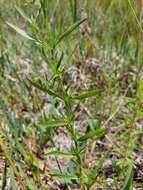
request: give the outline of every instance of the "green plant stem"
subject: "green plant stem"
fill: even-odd
[[[77,20],[77,0],[74,0],[74,22],[78,21]]]

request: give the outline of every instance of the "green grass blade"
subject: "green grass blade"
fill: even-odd
[[[98,89],[96,90],[89,91],[87,92],[83,92],[79,95],[72,96],[72,99],[80,100],[85,99],[91,97],[95,97],[93,96],[100,95],[98,94],[102,92],[102,90]]]
[[[45,121],[41,121],[40,123],[41,125],[45,125],[47,127],[58,127],[65,126],[69,124],[67,120],[62,119],[54,120],[46,119]]]
[[[69,0],[70,7],[71,11],[72,19],[73,17],[73,23],[74,21],[74,13],[73,0]]]
[[[42,0],[41,2],[44,8],[46,8],[48,5],[49,0]]]
[[[49,175],[53,177],[56,177],[60,179],[64,179],[67,180],[65,179],[71,180],[75,180],[80,179],[78,177],[73,175],[69,175],[57,173],[50,173]]]
[[[129,5],[131,9],[136,21],[139,28],[142,33],[143,33],[143,29],[141,24],[136,13],[134,8],[131,2],[131,0],[128,0]]]
[[[18,11],[19,14],[23,17],[25,21],[27,21],[31,24],[32,24],[32,20],[20,7],[16,6],[15,6],[17,11]]]
[[[17,33],[26,38],[29,40],[33,41],[37,41],[35,39],[30,36],[23,30],[12,24],[8,22],[5,23],[17,32]]]
[[[56,67],[56,70],[57,72],[62,62],[64,55],[64,53],[62,52],[59,60]]]
[[[66,37],[70,35],[72,32],[73,31],[81,24],[84,22],[85,22],[86,19],[82,19],[84,20],[81,20],[75,23],[71,26],[62,34],[58,37],[55,43],[54,48]]]
[[[77,20],[77,0],[69,0],[70,7],[73,20],[73,22],[76,22]]]
[[[71,158],[75,157],[75,155],[76,154],[67,152],[57,151],[52,151],[47,153],[44,155],[51,156],[60,156],[64,157]]]
[[[17,187],[15,177],[13,171],[11,169],[11,190],[17,190]]]
[[[77,19],[77,0],[74,0],[74,5],[73,9],[74,8],[73,12],[74,14],[73,15],[74,23]]]
[[[2,190],[5,190],[6,189],[7,177],[7,164],[5,164],[4,169],[2,180]]]
[[[133,178],[133,165],[131,165],[133,164],[129,165],[127,173],[125,180],[124,187],[123,185],[123,190],[131,190],[132,186]]]
[[[100,129],[102,128],[94,130],[93,130],[89,132],[88,132],[84,135],[78,138],[78,141],[85,141],[90,138],[96,137],[97,139],[105,135],[107,130],[105,129]]]

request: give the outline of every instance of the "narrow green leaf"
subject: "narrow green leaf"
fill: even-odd
[[[74,7],[73,11],[74,15],[73,14],[74,17],[73,18],[75,22],[77,19],[77,2],[79,1],[75,0],[74,1]]]
[[[81,24],[84,22],[85,22],[86,19],[83,19],[75,23],[71,26],[62,34],[58,37],[55,43],[55,46],[53,47],[55,47],[66,37],[73,31]]]
[[[32,24],[32,20],[20,7],[16,6],[15,5],[17,12],[18,10],[18,12],[24,19],[25,20],[29,22],[31,24]]]
[[[58,70],[60,66],[64,56],[64,53],[62,52],[59,60],[56,67],[56,72]]]
[[[79,179],[78,177],[73,175],[74,176],[70,175],[60,174],[61,173],[57,174],[59,173],[51,173],[48,175],[59,178],[66,179],[68,179],[72,180],[76,179],[74,180]]]
[[[132,186],[133,178],[133,166],[131,163],[128,168],[127,174],[125,180],[124,187],[123,185],[123,190],[131,190]]]
[[[96,137],[97,139],[105,135],[107,130],[106,129],[98,128],[100,129],[93,130],[89,132],[88,132],[84,135],[78,138],[78,141],[84,141],[90,138]]]
[[[17,33],[26,38],[33,41],[37,41],[35,39],[30,36],[23,30],[12,24],[8,22],[6,22],[8,26],[9,26],[14,29]]]
[[[63,119],[59,120],[61,119],[57,120],[53,120],[47,119],[43,121],[40,121],[41,126],[42,125],[45,125],[47,127],[57,127],[64,126],[68,125],[68,121]]]
[[[69,0],[71,11],[73,19],[74,22],[74,9],[73,4],[73,0]]]
[[[46,8],[48,5],[49,0],[41,0],[41,3],[44,8]]]
[[[71,158],[75,157],[75,153],[64,152],[58,151],[52,151],[47,153],[44,155],[51,156],[60,156],[64,157]]]
[[[63,100],[64,99],[53,91],[44,87],[43,87],[35,82],[34,82],[27,78],[27,79],[30,83],[32,85],[36,88],[46,93],[47,93],[52,96],[57,97]]]
[[[17,190],[17,187],[14,174],[12,170],[11,171],[11,190]]]
[[[129,5],[136,20],[136,22],[141,32],[143,33],[143,30],[142,25],[139,18],[138,17],[134,8],[134,4],[133,6],[131,0],[128,0]]]
[[[5,164],[4,169],[2,180],[2,190],[5,190],[6,189],[7,177],[7,164]]]
[[[91,97],[93,97],[100,94],[102,91],[101,89],[96,89],[98,90],[87,91],[89,92],[83,92],[79,95],[72,96],[72,99],[75,99],[80,100],[85,99]]]

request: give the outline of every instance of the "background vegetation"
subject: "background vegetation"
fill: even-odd
[[[93,189],[138,190],[143,190],[143,116],[143,45],[142,41],[143,31],[143,2],[138,0],[42,0],[0,0],[0,7],[0,185],[2,189],[27,189],[31,190],[44,189]]]

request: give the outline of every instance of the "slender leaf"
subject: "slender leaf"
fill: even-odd
[[[75,22],[74,17],[74,13],[73,0],[69,0],[71,11],[73,19],[74,23]]]
[[[7,164],[5,163],[3,175],[2,180],[2,190],[5,190],[6,189],[7,177]]]
[[[136,19],[136,22],[141,32],[143,33],[143,29],[139,19],[137,15],[133,5],[132,6],[131,0],[128,0],[129,5],[131,9],[135,19]]]
[[[75,157],[75,153],[64,152],[58,151],[52,151],[47,153],[44,155],[51,156],[60,156],[70,158]]]
[[[24,19],[25,20],[29,22],[31,24],[32,24],[32,20],[20,7],[16,6],[15,5],[17,12],[18,10],[18,12]]]
[[[11,169],[11,190],[17,190],[17,187],[15,177],[13,171]]]
[[[57,173],[49,173],[49,175],[55,177],[65,179],[69,179],[73,180],[80,179],[78,177],[73,175],[74,176],[70,175],[63,174]]]
[[[63,39],[69,35],[70,35],[71,32],[75,30],[78,26],[84,22],[85,22],[86,19],[83,19],[75,23],[71,26],[62,34],[58,37],[55,43],[55,47],[54,45],[55,48]]]
[[[48,6],[48,4],[49,0],[41,0],[41,3],[44,8]]]
[[[97,137],[95,138],[99,138],[105,135],[107,130],[106,129],[98,128],[100,129],[93,130],[89,132],[88,132],[84,135],[78,138],[78,141],[84,141],[90,138]]]
[[[23,30],[12,24],[8,22],[6,22],[8,26],[9,26],[14,29],[17,33],[26,38],[33,41],[37,41],[35,39],[30,36]]]
[[[56,67],[56,72],[58,70],[60,66],[64,56],[64,53],[62,52],[59,60]]]
[[[102,91],[101,89],[96,89],[98,90],[86,91],[88,92],[83,92],[79,95],[72,96],[72,99],[75,99],[80,100],[85,99],[91,97],[93,97],[100,94]]]
[[[73,17],[74,21],[78,20],[77,19],[77,0],[74,0],[74,1],[73,14],[74,12]]]
[[[61,119],[57,120],[53,120],[47,119],[44,121],[40,121],[40,124],[44,125],[48,127],[57,127],[64,126],[68,125],[68,121],[63,119],[59,120]]]
[[[125,184],[124,182],[123,190],[131,190],[132,186],[133,178],[133,166],[131,163],[128,168],[127,175],[125,179]]]

